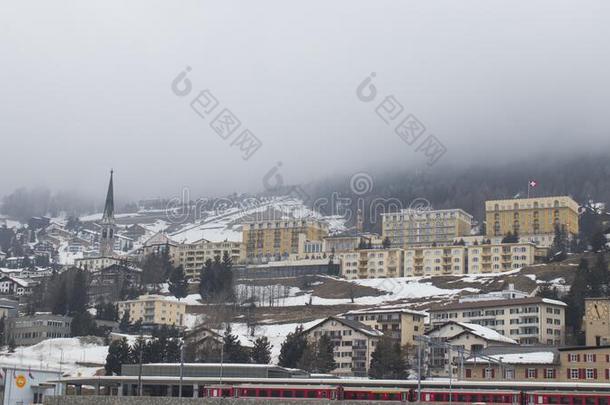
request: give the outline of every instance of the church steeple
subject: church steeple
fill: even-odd
[[[114,235],[115,231],[114,204],[113,179],[113,172],[111,169],[110,175],[110,179],[107,192],[104,210],[101,222],[101,235],[99,252],[101,257],[112,257],[114,253]]]
[[[104,210],[102,220],[103,223],[114,222],[114,204],[113,181],[113,170],[111,170],[110,175],[110,179],[107,192]]]

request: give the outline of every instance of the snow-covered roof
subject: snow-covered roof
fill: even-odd
[[[173,244],[177,243],[173,240],[167,235],[161,232],[158,232],[147,240],[144,244],[144,246],[164,245],[165,244]]]
[[[510,353],[490,355],[486,355],[486,356],[507,364],[556,364],[556,353],[550,350],[546,351],[539,351],[523,353]],[[486,363],[484,359],[475,356],[466,360],[466,363],[470,364],[477,363]]]
[[[546,298],[544,298],[541,300],[545,303],[556,305],[563,306],[567,307],[567,304],[564,302],[557,300],[550,299]]]
[[[377,314],[398,313],[412,314],[414,315],[425,316],[429,315],[426,312],[414,310],[407,308],[373,308],[369,309],[352,310],[347,312],[343,315],[371,314]]]
[[[329,321],[335,321],[340,323],[352,329],[369,336],[374,337],[379,337],[384,336],[382,332],[372,328],[358,321],[353,320],[349,320],[344,318],[334,317],[332,316],[322,320],[308,329],[302,333],[306,333],[312,330],[317,328],[325,323]]]
[[[486,340],[500,342],[510,344],[518,344],[518,342],[501,334],[494,330],[477,324],[471,323],[455,322],[459,325],[463,327],[469,331],[469,332]]]
[[[27,288],[32,284],[32,283],[26,280],[17,277],[5,276],[1,278],[0,277],[0,281],[4,281],[8,280],[22,287]]]

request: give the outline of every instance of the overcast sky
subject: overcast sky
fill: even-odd
[[[239,0],[198,1],[110,0],[96,1],[3,1],[0,12],[0,134],[0,196],[20,186],[45,186],[55,189],[75,189],[104,194],[109,168],[115,168],[117,193],[135,198],[178,194],[184,186],[207,195],[236,191],[254,191],[262,188],[261,178],[280,160],[281,173],[287,183],[307,182],[332,173],[350,173],[391,166],[426,168],[425,157],[398,137],[375,113],[375,107],[384,96],[393,95],[404,107],[404,114],[413,114],[448,148],[440,163],[521,158],[529,153],[607,147],[610,133],[610,46],[610,1],[517,1]],[[228,107],[246,128],[262,140],[262,147],[246,162],[238,149],[210,128],[211,117],[200,118],[189,104],[205,88],[221,103],[214,113]],[[356,88],[373,71],[379,96],[368,104],[356,98]],[[172,80],[189,65],[192,93],[182,98],[171,92]]]

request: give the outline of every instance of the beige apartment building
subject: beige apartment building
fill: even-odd
[[[531,243],[516,243],[512,244],[489,244],[464,246],[460,245],[429,247],[417,247],[405,249],[362,249],[334,254],[341,262],[341,273],[346,279],[369,278],[383,278],[407,276],[435,276],[450,275],[496,273],[512,270],[536,263],[539,259],[537,247]]]
[[[610,344],[610,298],[601,298],[585,298],[585,311],[583,319],[583,328],[585,332],[587,346],[604,346]]]
[[[243,243],[245,247],[244,255],[246,260],[280,258],[299,254],[299,245],[303,243],[303,240],[316,241],[322,241],[328,234],[328,227],[324,222],[313,219],[300,219],[298,220],[286,220],[252,221],[243,224]]]
[[[463,274],[467,273],[467,256],[466,247],[457,245],[455,246],[431,247],[422,247],[406,249],[404,253],[404,276],[432,276],[458,274]]]
[[[162,325],[183,327],[186,310],[186,303],[171,297],[156,295],[142,295],[137,299],[118,302],[118,312],[120,317],[127,311],[129,312],[130,322],[133,323],[141,320],[144,325]]]
[[[502,361],[502,367],[477,357],[466,359],[464,380],[483,380],[549,382],[588,383],[610,383],[610,346],[580,346],[578,347],[546,348],[492,348],[485,350],[480,354]],[[555,399],[558,404],[561,394],[557,394]]]
[[[455,237],[470,235],[473,221],[473,216],[460,209],[447,209],[445,210],[428,210],[424,211],[406,210],[399,212],[382,214],[382,239],[389,238],[392,247],[401,247],[406,248],[415,246],[446,245],[452,244]]]
[[[468,274],[496,273],[508,271],[534,264],[536,262],[537,248],[533,243],[510,243],[508,244],[474,245],[467,247],[468,269]]]
[[[560,345],[565,343],[565,312],[566,304],[560,301],[537,297],[492,300],[482,297],[483,298],[444,305],[437,305],[429,309],[431,327],[439,326],[449,321],[477,324],[488,327],[507,337],[515,340],[523,345],[541,344],[546,345]]]
[[[216,256],[222,258],[226,253],[231,257],[233,264],[241,263],[243,259],[242,243],[231,241],[213,242],[203,239],[196,242],[188,244],[180,244],[176,247],[172,249],[172,257],[174,265],[182,265],[184,269],[186,278],[198,278],[201,270],[208,259],[213,261]]]
[[[401,277],[403,274],[403,256],[404,251],[401,249],[388,248],[390,249],[362,249],[349,252],[344,252],[334,255],[339,259],[341,267],[341,273],[346,279],[386,278]]]
[[[310,342],[318,341],[323,334],[329,336],[335,346],[334,359],[337,365],[336,369],[331,371],[331,374],[342,376],[356,376],[363,377],[368,376],[368,371],[370,366],[371,356],[379,339],[383,336],[382,332],[374,329],[360,322],[336,317],[329,317],[308,329],[303,332]]]
[[[384,336],[394,339],[400,342],[401,346],[412,346],[416,344],[416,336],[420,336],[424,333],[426,313],[424,312],[401,308],[385,309],[382,308],[378,309],[370,309],[349,311],[341,316],[347,319],[354,321],[358,321],[374,329],[382,332]]]
[[[530,241],[538,245],[550,246],[553,241],[556,226],[563,227],[570,236],[576,236],[579,231],[578,203],[568,196],[558,196],[556,197],[547,197],[520,199],[492,200],[485,202],[486,216],[486,230],[487,236],[504,236],[509,232],[520,235],[520,241]]]

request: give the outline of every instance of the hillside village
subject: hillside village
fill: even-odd
[[[608,265],[606,257],[608,225],[603,206],[583,206],[568,196],[484,200],[485,217],[476,219],[462,209],[411,208],[380,214],[381,234],[365,231],[360,212],[352,227],[346,217],[321,215],[293,196],[268,197],[202,208],[197,212],[146,201],[132,214],[115,214],[113,177],[111,173],[102,214],[76,218],[32,217],[26,225],[6,218],[0,230],[0,328],[0,366],[58,370],[66,376],[120,375],[123,364],[143,363],[214,363],[219,362],[272,364],[342,377],[413,378],[418,356],[425,356],[425,378],[459,375],[461,379],[500,379],[492,369],[477,364],[477,357],[504,359],[512,379],[563,378],[601,381],[608,378],[606,366],[596,364],[610,354],[610,309]],[[582,351],[596,361],[563,360]],[[580,228],[584,217],[588,223],[586,233]]]

